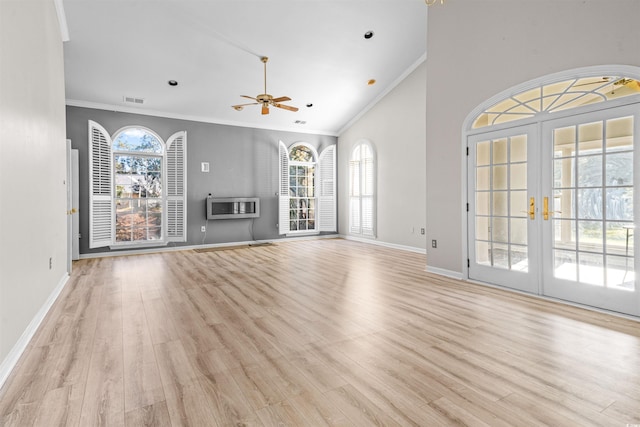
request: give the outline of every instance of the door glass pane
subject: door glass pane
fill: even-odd
[[[585,124],[578,126],[578,149],[579,155],[593,154],[602,152],[602,147],[603,125],[602,120],[597,122]]]
[[[628,257],[612,256],[607,256],[606,275],[607,273],[607,286],[617,289],[632,291],[634,290],[635,274],[633,263]]]
[[[635,290],[633,238],[634,205],[633,170],[634,159],[633,142],[633,117],[629,116],[559,128],[553,131],[554,142],[552,222],[554,249],[555,277],[587,284],[620,289]]]
[[[503,164],[507,163],[507,139],[493,140],[493,164]]]
[[[554,250],[554,275],[556,278],[573,281],[577,281],[577,260],[576,253],[572,251]]]
[[[526,162],[522,164],[512,164],[510,167],[510,189],[527,189],[527,167]]]
[[[510,191],[510,216],[515,217],[526,217],[528,210],[527,191]]]
[[[606,129],[606,152],[623,151],[633,150],[633,117],[624,117],[617,119],[607,120]]]
[[[476,151],[476,165],[481,166],[490,165],[491,141],[484,141],[477,144]]]
[[[510,162],[527,162],[527,139],[525,135],[519,135],[511,138],[510,151]]]
[[[476,143],[475,192],[475,263],[502,269],[510,269],[516,271],[528,271],[528,237],[527,232],[528,220],[527,169],[527,135],[518,135],[513,137],[500,138]]]
[[[493,215],[504,216],[508,215],[508,191],[495,191],[493,194]]]
[[[579,282],[599,286],[604,286],[604,259],[602,255],[598,254],[592,254],[583,252],[579,252]]]

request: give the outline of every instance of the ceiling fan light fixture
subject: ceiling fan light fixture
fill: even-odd
[[[371,86],[375,84],[376,82],[376,80],[374,79],[370,79],[369,81],[368,79],[367,85]]]

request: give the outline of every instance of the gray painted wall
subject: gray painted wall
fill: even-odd
[[[186,130],[187,137],[187,242],[173,245],[192,245],[211,244],[282,238],[277,232],[278,214],[278,143],[281,139],[287,146],[302,141],[312,144],[319,152],[328,146],[337,143],[337,137],[231,126],[85,108],[67,106],[67,136],[72,142],[72,147],[79,149],[80,177],[80,254],[108,252],[109,248],[89,249],[89,174],[88,151],[88,120],[97,121],[112,135],[122,127],[133,125],[143,126],[153,130],[165,141],[175,132]],[[260,197],[261,217],[253,219],[219,220],[206,221],[205,200],[209,192],[215,197]],[[200,162],[209,162],[210,173],[200,173]],[[200,228],[203,224],[207,226],[206,239]]]

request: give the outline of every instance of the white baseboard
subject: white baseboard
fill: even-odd
[[[337,234],[327,234],[325,235],[312,235],[292,237],[279,238],[271,240],[261,240],[245,241],[210,244],[195,245],[173,246],[160,246],[152,248],[127,250],[115,250],[108,252],[103,252],[80,254],[79,259],[85,259],[120,256],[129,255],[135,255],[166,252],[172,252],[189,250],[215,248],[270,243],[306,240],[312,240],[342,237]]]
[[[460,280],[463,280],[463,276],[462,273],[449,270],[431,266],[427,265],[425,269],[426,272],[435,274],[443,276]]]
[[[396,249],[422,254],[426,254],[426,249],[415,247],[403,245],[395,244],[367,238],[363,238],[355,236],[347,235],[340,235],[339,237],[349,240],[370,244],[391,248]]]
[[[48,298],[29,324],[19,339],[5,358],[0,365],[0,388],[2,387],[25,350],[42,322],[67,283],[70,276],[66,272]]]

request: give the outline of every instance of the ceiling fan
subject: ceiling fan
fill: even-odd
[[[267,93],[266,84],[266,65],[269,57],[260,57],[264,65],[264,93],[258,95],[254,98],[246,95],[241,95],[242,97],[257,101],[252,103],[235,105],[231,107],[240,112],[246,105],[262,105],[261,113],[264,115],[269,114],[269,106],[271,106],[295,112],[299,110],[297,107],[281,104],[281,102],[292,100],[286,96],[275,98]]]

